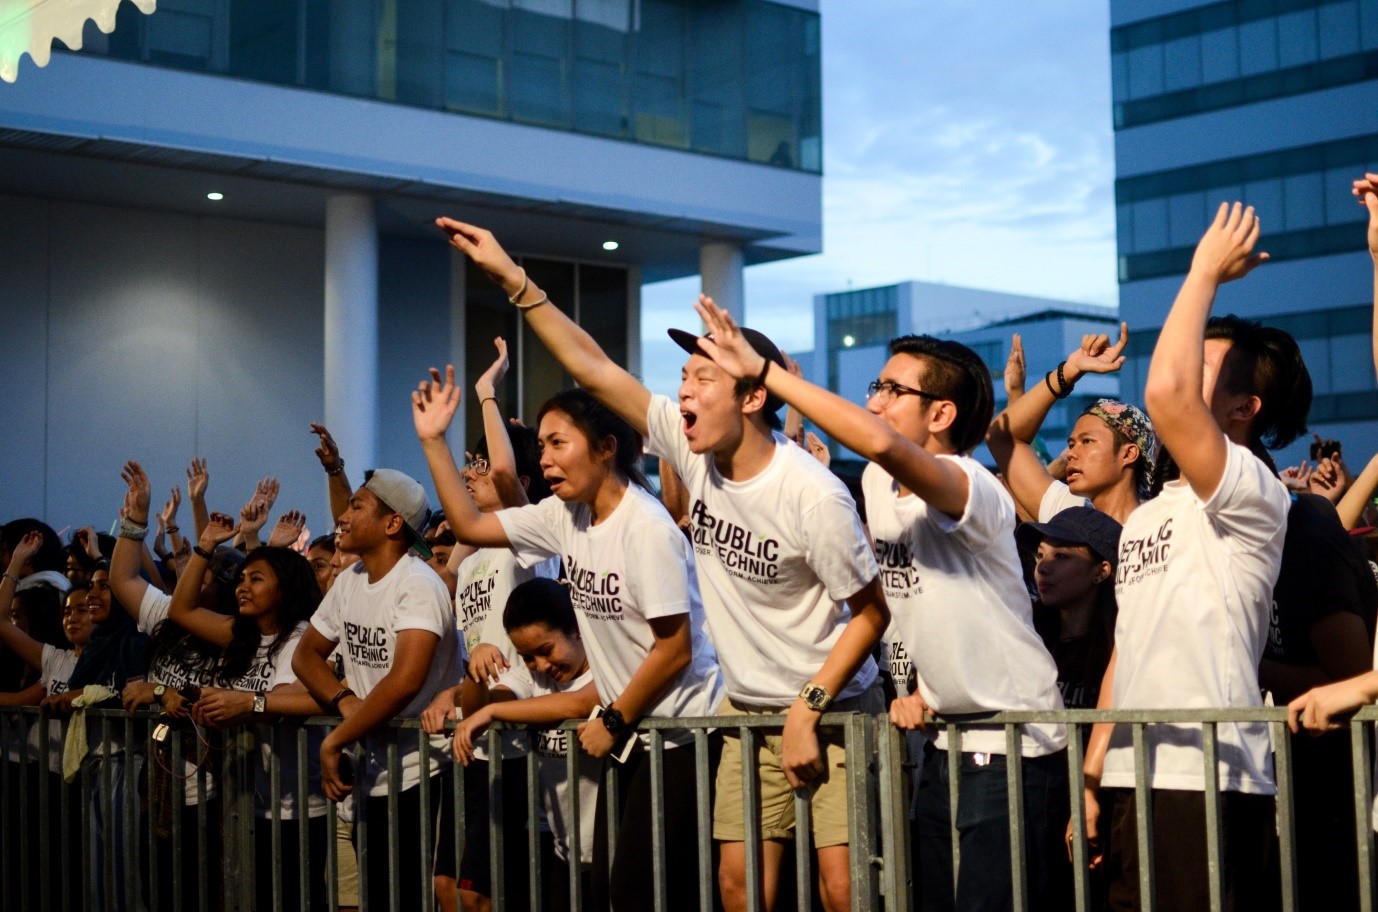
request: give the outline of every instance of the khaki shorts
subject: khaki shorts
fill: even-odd
[[[336,817],[337,897],[338,907],[357,907],[359,903],[358,883],[359,879],[356,850],[353,841],[353,823]]]
[[[815,849],[848,844],[848,803],[843,731],[837,729],[819,730],[820,743],[825,753],[825,771],[811,786],[811,826]],[[757,766],[759,771],[761,835],[764,840],[789,840],[794,838],[795,823],[794,794],[783,772],[781,761],[781,734],[773,733],[758,736]],[[722,728],[723,744],[716,780],[713,836],[716,841],[739,842],[745,839],[741,741],[738,731],[728,723]],[[884,696],[878,685],[855,697],[836,702],[829,711],[884,712]],[[719,716],[760,716],[782,713],[784,709],[743,706],[727,698],[717,710]]]

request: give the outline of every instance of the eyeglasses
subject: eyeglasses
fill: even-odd
[[[880,404],[884,405],[903,395],[915,395],[925,399],[936,400],[943,398],[927,392],[900,384],[893,381],[883,381],[877,380],[871,382],[867,388],[867,400],[877,397]]]
[[[478,456],[465,452],[466,461],[463,470],[472,472],[475,476],[486,476],[490,469],[490,463],[486,457],[479,455]]]

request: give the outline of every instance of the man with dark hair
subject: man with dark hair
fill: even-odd
[[[387,747],[392,737],[386,726],[394,718],[418,717],[440,690],[457,684],[461,654],[448,593],[440,578],[412,550],[427,551],[420,535],[429,513],[422,485],[399,471],[380,468],[351,494],[347,509],[339,517],[339,549],[359,555],[359,563],[340,573],[313,617],[293,658],[293,671],[321,705],[343,716],[343,722],[324,739],[320,750],[322,792],[338,802],[359,786],[365,791],[355,806],[356,822],[368,821],[366,863],[369,907],[387,909],[392,883],[400,888],[403,909],[421,906],[418,861],[428,849],[420,844],[423,814],[430,817],[433,837],[440,792],[439,774],[447,753],[445,736],[433,737],[428,768],[423,770],[415,737],[402,737],[396,745],[401,787],[396,799],[397,855],[390,852],[389,828],[378,824],[389,819]],[[364,742],[361,766],[350,775],[342,751],[355,741]],[[343,658],[346,686],[334,674],[328,657],[338,647]],[[423,776],[431,779],[430,807],[421,806],[419,785]]]
[[[1062,710],[1055,664],[1035,630],[1014,539],[1014,501],[996,478],[968,455],[983,438],[994,407],[989,370],[977,355],[961,343],[909,335],[891,342],[891,357],[869,388],[867,410],[764,362],[726,312],[703,300],[697,308],[711,332],[704,349],[732,377],[754,377],[840,443],[871,461],[862,478],[869,525],[881,565],[880,580],[917,673],[918,691],[891,703],[891,720],[904,729],[923,725],[927,711],[954,717],[1005,710]],[[972,727],[963,731],[959,799],[955,822],[950,818],[948,740],[944,731],[923,765],[917,808],[919,875],[925,910],[1008,908],[1013,895],[1004,730]],[[1050,876],[1056,869],[1067,798],[1064,726],[1024,725],[1020,740],[1026,855],[1024,868],[1033,909],[1061,908]],[[960,833],[961,867],[953,884],[953,825]]]

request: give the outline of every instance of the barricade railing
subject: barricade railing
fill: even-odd
[[[311,846],[311,783],[318,738],[341,720],[327,717],[182,735],[161,717],[110,710],[86,711],[88,755],[70,785],[50,771],[61,767],[47,736],[26,750],[33,729],[56,718],[29,707],[4,707],[0,720],[0,906],[53,912],[185,909],[249,912],[261,901],[254,885],[271,882],[271,911],[339,907],[338,805],[324,802],[325,848]],[[1143,909],[1156,908],[1147,727],[1165,723],[1200,725],[1210,909],[1224,909],[1225,894],[1220,787],[1216,775],[1222,723],[1262,723],[1271,730],[1278,788],[1276,807],[1282,909],[1298,908],[1292,753],[1284,708],[1009,712],[932,726],[947,733],[953,884],[961,859],[958,818],[962,732],[1002,728],[1008,757],[1020,757],[1021,725],[1039,723],[1065,724],[1074,903],[1078,912],[1091,909],[1082,773],[1084,738],[1097,722],[1128,726],[1134,756],[1139,892]],[[907,757],[907,739],[884,715],[828,713],[819,728],[839,735],[846,754],[852,908],[858,912],[883,909],[904,912],[916,907],[910,821],[917,758]],[[641,720],[637,728],[647,733],[652,809],[652,868],[646,888],[659,910],[668,907],[665,817],[665,750],[693,750],[700,910],[711,911],[718,877],[712,863],[712,742],[718,732],[731,731],[741,742],[747,884],[759,883],[763,867],[756,756],[764,736],[783,729],[785,715]],[[530,910],[540,912],[544,906],[540,831],[544,813],[535,731],[494,723],[488,731],[489,867],[495,912],[517,909],[505,894],[504,830],[512,826],[526,827]],[[397,811],[402,775],[398,751],[416,745],[423,771],[436,750],[415,719],[392,723],[387,748],[388,819],[369,820],[362,799],[355,802],[354,825],[364,852],[380,849],[368,828],[384,826],[391,872],[386,912],[399,912],[402,877],[418,876],[424,909],[433,907],[434,819],[421,813],[418,858],[404,858]],[[1378,707],[1367,707],[1350,720],[1359,908],[1374,912],[1375,860],[1371,820],[1373,753],[1369,735]],[[568,909],[589,909],[581,868],[581,817],[595,810],[579,803],[580,749],[573,719],[557,727],[570,732],[565,741]],[[1031,908],[1024,850],[1027,838],[1021,794],[1025,760],[1005,763],[1015,912]],[[515,728],[526,739],[525,808],[503,807],[504,744]],[[465,847],[465,783],[462,767],[452,762],[440,774],[448,777],[454,872],[460,871]],[[812,909],[813,851],[806,835],[794,843],[794,886],[799,910]],[[604,764],[609,859],[617,842],[619,764]],[[385,912],[369,904],[369,858],[358,857],[360,912]],[[810,832],[810,793],[795,790],[796,833]],[[285,877],[288,870],[324,873],[324,903],[311,894],[308,876]],[[418,785],[421,808],[428,808],[441,781],[422,774]],[[283,820],[284,770],[289,769],[295,819]],[[171,783],[171,806],[154,798],[153,781]],[[748,909],[760,912],[760,894],[748,890]],[[667,736],[689,734],[681,746],[667,745]],[[271,870],[256,870],[265,857]]]

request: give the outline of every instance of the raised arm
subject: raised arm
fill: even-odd
[[[149,585],[139,574],[145,548],[142,541],[121,536],[116,538],[110,564],[109,583],[116,600],[137,620]],[[140,525],[147,525],[151,494],[148,478],[138,462],[131,460],[121,469],[121,478],[128,484],[124,502],[124,515],[130,522]]]
[[[212,554],[217,546],[233,538],[238,531],[232,517],[213,512],[185,571],[179,578],[169,606],[168,619],[199,638],[222,647],[228,646],[233,638],[234,618],[197,606],[202,579],[209,562],[205,555]]]
[[[1054,479],[1031,446],[1051,409],[1059,399],[1069,395],[1075,383],[1087,373],[1111,373],[1119,370],[1125,362],[1124,351],[1128,341],[1127,324],[1121,323],[1119,339],[1112,345],[1106,334],[1091,334],[1084,337],[1081,345],[1031,389],[1010,400],[1005,410],[997,415],[988,429],[986,443],[1016,502],[1030,515],[1037,516],[1042,499]],[[1021,344],[1019,358],[1021,368],[1023,359]]]
[[[20,572],[27,561],[37,554],[43,542],[43,535],[37,531],[25,534],[13,548],[11,561],[0,582],[0,643],[11,650],[32,668],[41,669],[42,651],[43,645],[17,626],[13,620],[12,607]]]
[[[1160,442],[1170,453],[1197,497],[1207,501],[1217,490],[1227,461],[1228,443],[1203,396],[1204,332],[1219,285],[1243,276],[1268,258],[1268,253],[1253,253],[1261,230],[1254,209],[1237,202],[1232,205],[1223,203],[1198,245],[1190,269],[1160,333],[1149,368],[1144,401]]]
[[[1342,523],[1347,531],[1357,527],[1362,518],[1365,507],[1378,489],[1378,455],[1374,455],[1357,477],[1336,506]]]
[[[457,540],[480,547],[507,547],[509,542],[500,522],[494,515],[482,513],[470,496],[445,438],[445,434],[461,401],[461,395],[454,379],[454,367],[447,366],[444,381],[436,369],[431,369],[431,378],[420,383],[417,391],[412,393],[414,423],[433,478],[439,500]]]
[[[190,501],[193,513],[194,529],[193,539],[198,538],[209,520],[209,512],[206,505],[205,496],[209,480],[207,461],[204,457],[193,457],[190,465],[186,472],[187,476],[188,500]]]
[[[327,476],[328,492],[332,521],[338,520],[348,507],[349,501],[353,493],[344,470],[345,464],[337,445],[327,428],[322,424],[312,421],[309,425],[311,433],[318,436],[319,444],[315,452]]]
[[[695,307],[714,339],[699,342],[705,351],[725,372],[738,379],[759,377],[764,368],[766,389],[797,409],[834,440],[868,460],[876,462],[905,487],[942,512],[957,518],[964,513],[969,495],[968,479],[964,471],[950,460],[941,459],[903,436],[879,417],[831,392],[782,370],[769,370],[765,359],[753,350],[728,312],[716,306],[711,299],[701,295]],[[942,404],[949,410],[954,408],[950,402]]]
[[[1353,182],[1352,192],[1368,210],[1369,218],[1367,233],[1368,248],[1374,263],[1374,304],[1372,334],[1373,358],[1376,373],[1378,370],[1378,173],[1366,173],[1363,178]]]
[[[499,354],[495,360],[476,381],[475,392],[482,412],[484,432],[488,448],[489,474],[503,507],[525,506],[529,500],[518,473],[516,458],[506,424],[496,394],[509,366],[506,341],[499,337],[493,340]]]
[[[638,380],[608,357],[588,333],[549,301],[548,297],[507,254],[488,230],[448,218],[438,218],[435,223],[448,235],[450,242],[500,286],[513,305],[520,309],[528,324],[546,347],[578,383],[644,435],[648,432],[646,418],[651,394]]]

